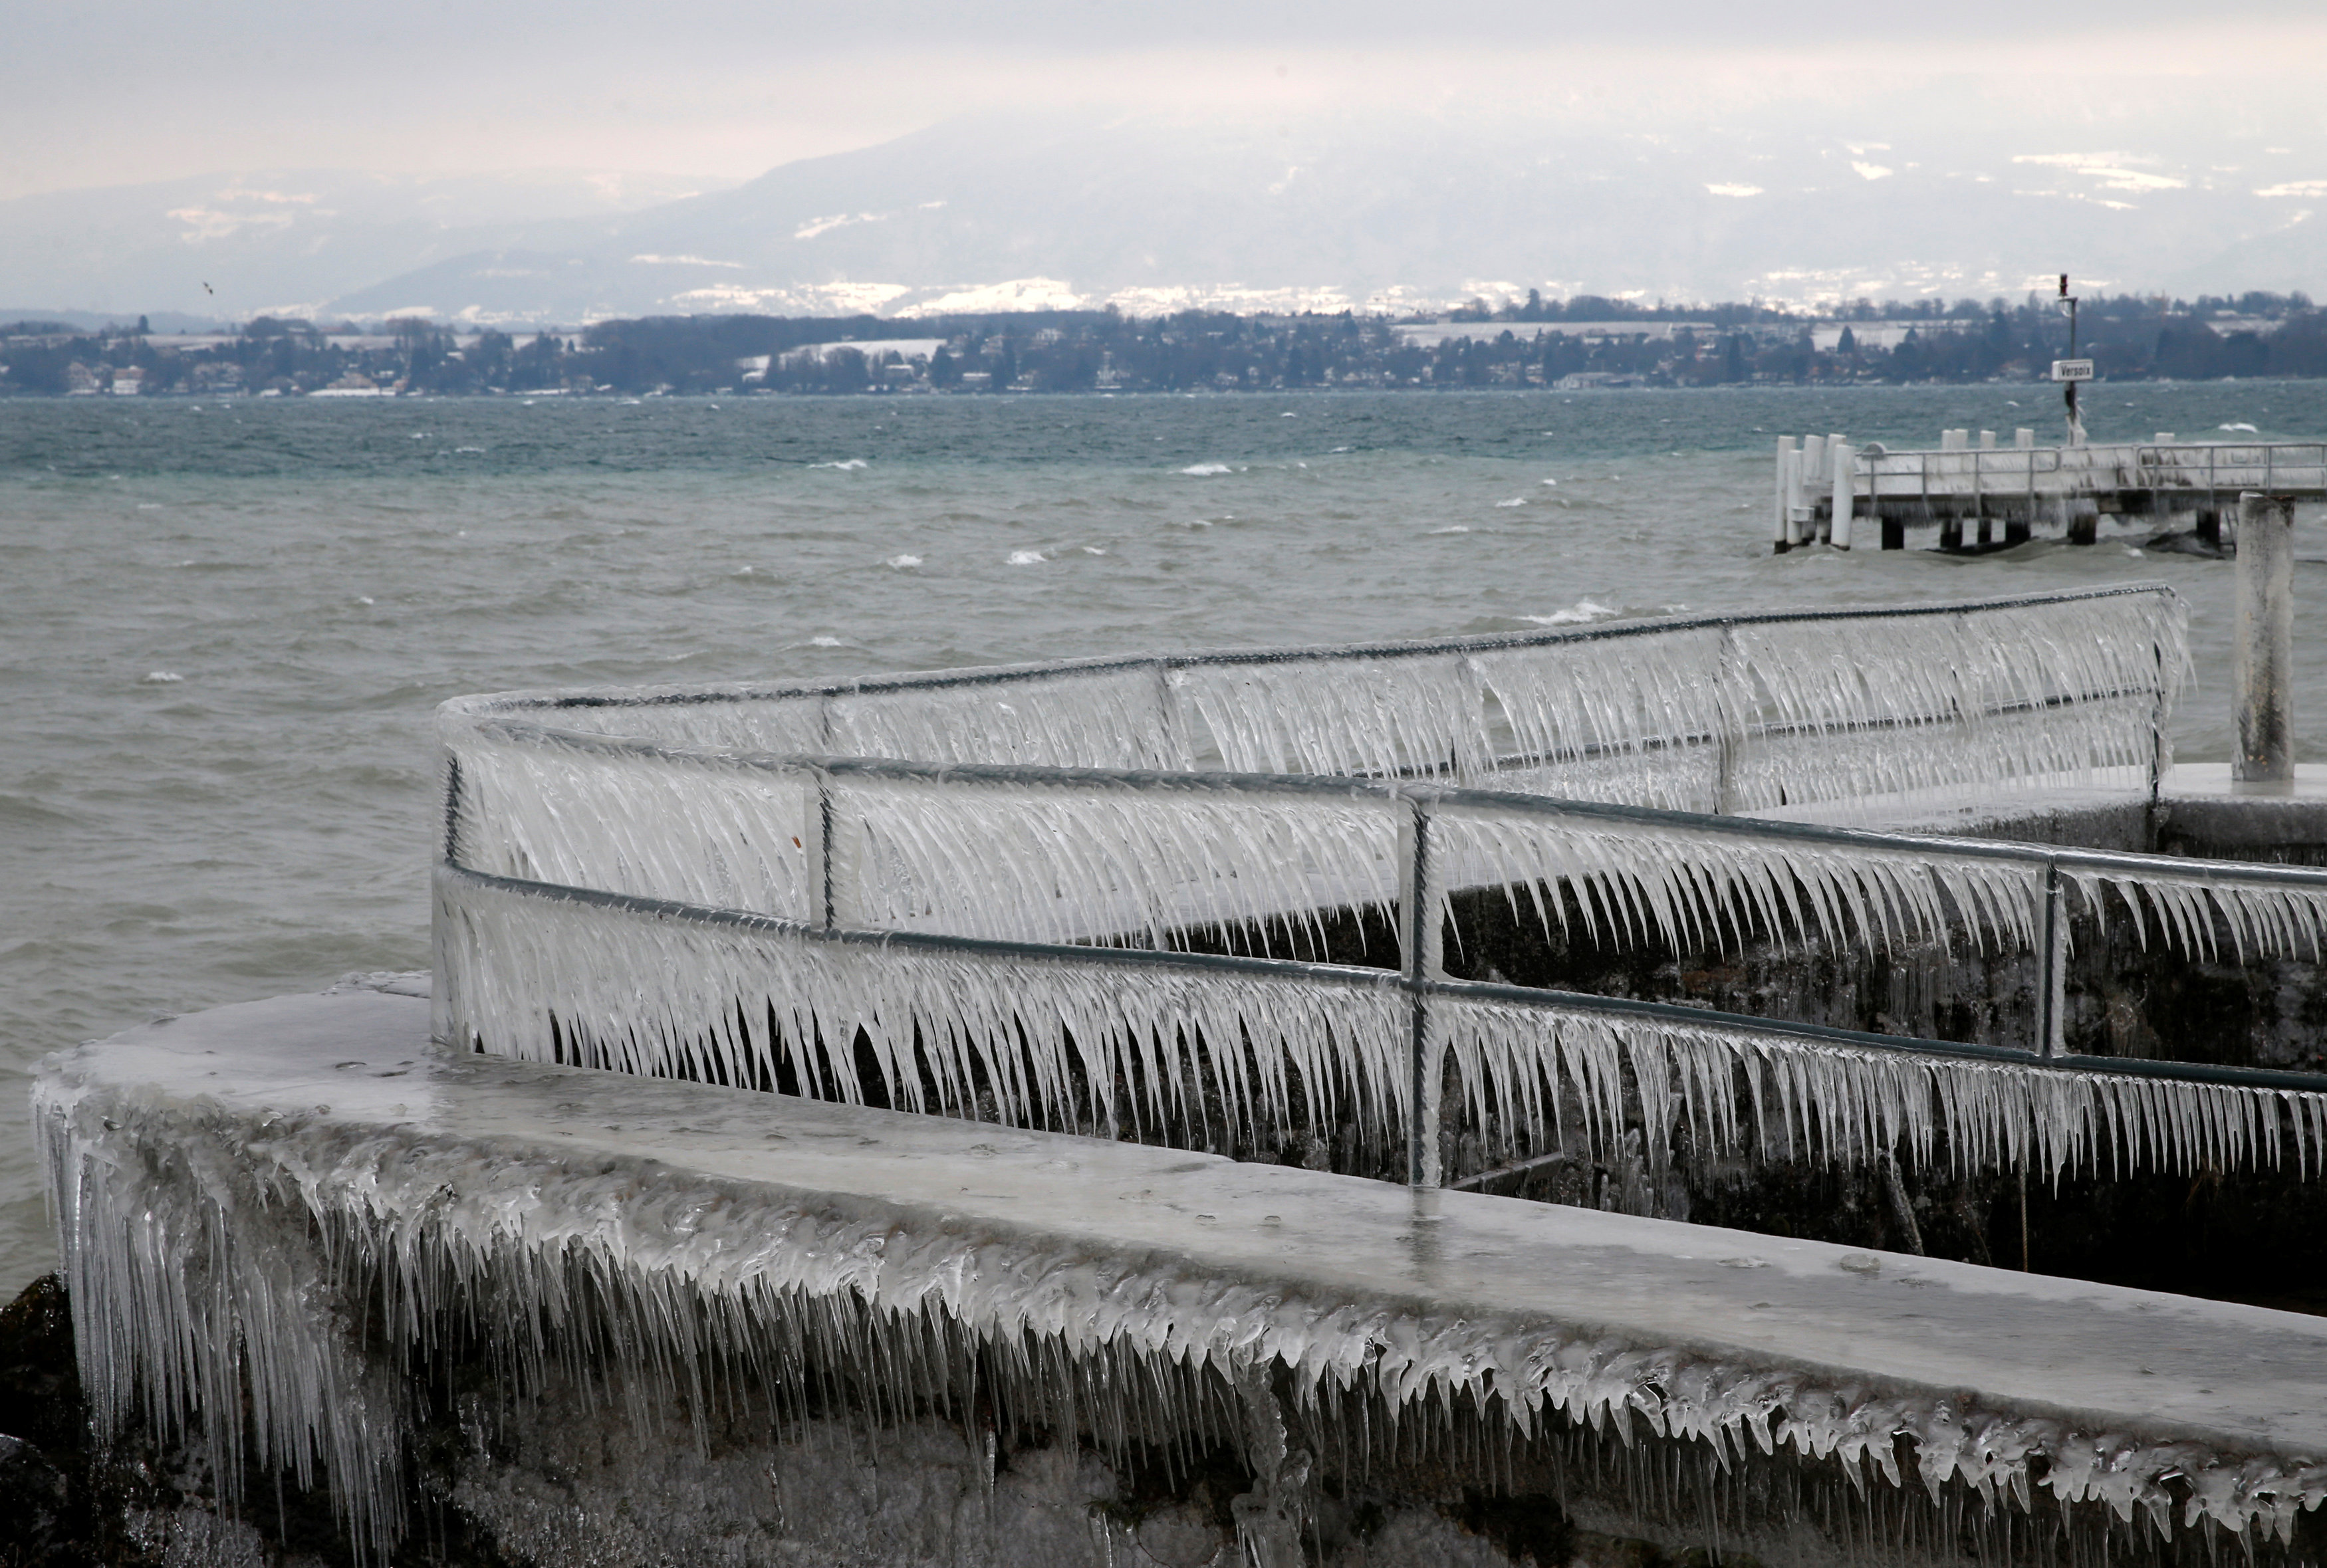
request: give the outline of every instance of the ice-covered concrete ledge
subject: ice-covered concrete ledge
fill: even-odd
[[[2203,842],[2209,854],[2254,859],[2253,850],[2294,843],[2327,844],[2327,764],[2298,763],[2293,780],[2248,784],[2233,779],[2229,762],[2175,763],[2160,778],[2154,808],[2166,821],[2154,824],[2147,779],[2139,769],[2115,769],[2116,778],[2094,783],[2066,775],[2042,777],[1978,794],[1939,789],[1763,808],[1742,814],[1773,820],[1810,822],[1888,832],[1995,838],[2140,852],[2151,849],[2157,827],[2171,825]]]
[[[247,1003],[157,1023],[47,1059],[34,1093],[58,1189],[84,1363],[117,1407],[134,1372],[209,1410],[225,1395],[197,1366],[229,1330],[249,1337],[256,1421],[327,1459],[334,1487],[361,1489],[363,1449],[393,1442],[381,1399],[339,1349],[294,1323],[299,1268],[270,1263],[249,1288],[210,1294],[181,1279],[155,1172],[210,1187],[225,1231],[262,1222],[228,1193],[296,1194],[311,1211],[370,1233],[369,1266],[391,1272],[431,1253],[531,1279],[578,1256],[645,1297],[751,1302],[771,1290],[854,1296],[900,1314],[939,1312],[976,1334],[1046,1336],[1075,1354],[1107,1347],[1238,1372],[1275,1360],[1302,1386],[1372,1389],[1395,1408],[1455,1390],[1533,1427],[1546,1410],[1724,1444],[1747,1461],[1776,1443],[1896,1474],[1894,1438],[1909,1438],[1924,1482],[2026,1499],[2032,1485],[2177,1526],[2205,1518],[2283,1535],[2327,1494],[2327,1319],[1453,1191],[1428,1215],[1406,1189],[1294,1168],[437,1050],[424,1001],[369,992]],[[221,1325],[187,1304],[197,1297],[274,1321]],[[396,1461],[375,1454],[375,1485]]]

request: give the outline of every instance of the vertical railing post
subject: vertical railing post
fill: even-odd
[[[2232,779],[2243,783],[2284,783],[2294,779],[2293,730],[2293,499],[2248,491],[2239,497],[2235,593],[2233,672],[2238,740]]]
[[[2038,1050],[2040,1055],[2048,1059],[2065,1053],[2065,995],[2068,939],[2063,886],[2057,863],[2047,859],[2041,938]]]
[[[1718,725],[1715,776],[1712,808],[1715,815],[1729,815],[1736,812],[1735,775],[1739,756],[1746,740],[1743,686],[1746,684],[1737,677],[1734,626],[1725,621],[1721,628],[1715,685],[1715,723]]]
[[[447,748],[445,755],[443,840],[443,857],[445,862],[457,865],[461,863],[460,827],[463,780],[459,756]]]
[[[1187,742],[1185,723],[1173,679],[1174,663],[1167,658],[1153,661],[1158,695],[1160,721],[1155,766],[1171,770],[1182,770],[1193,767],[1193,753]]]
[[[808,922],[817,929],[830,930],[838,924],[835,863],[835,807],[833,784],[828,775],[821,768],[812,770],[815,786],[815,816],[803,835],[808,854],[806,900]]]
[[[465,997],[460,994],[451,960],[451,944],[454,936],[442,898],[432,891],[430,901],[431,1039],[463,1051],[481,1047],[465,1014]],[[460,823],[463,779],[459,757],[448,746],[445,750],[443,857],[449,865],[461,865]]]
[[[2165,703],[2167,682],[2163,670],[2165,650],[2162,642],[2153,643],[2153,656],[2155,676],[2151,719],[2152,739],[2148,766],[2148,798],[2153,809],[2160,803],[2163,779],[2170,769],[2170,740],[2166,725]]]
[[[1432,862],[1431,801],[1427,795],[1411,794],[1404,798],[1407,809],[1399,825],[1399,915],[1403,980],[1409,1004],[1409,1074],[1408,1181],[1415,1190],[1437,1190],[1444,1182],[1438,1139],[1443,1085],[1443,1052],[1431,1004],[1433,984],[1444,978],[1442,917]]]

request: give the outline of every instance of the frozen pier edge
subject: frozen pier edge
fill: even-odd
[[[1520,1447],[1560,1426],[1680,1440],[1726,1470],[1793,1453],[1944,1497],[1962,1490],[2008,1511],[2048,1496],[2134,1521],[2124,1547],[2204,1520],[2246,1535],[2249,1550],[2286,1537],[2327,1493],[2327,1321],[2278,1311],[1463,1193],[1430,1194],[1288,1167],[465,1054],[434,1048],[421,1001],[357,993],[231,1006],[147,1027],[50,1059],[35,1096],[80,1301],[111,1306],[82,1325],[95,1387],[122,1390],[132,1369],[169,1421],[200,1408],[222,1474],[239,1446],[304,1474],[319,1460],[358,1528],[387,1546],[415,1398],[396,1384],[449,1312],[492,1302],[500,1351],[520,1381],[541,1382],[566,1339],[604,1330],[648,1382],[780,1373],[815,1306],[844,1308],[835,1321],[886,1325],[893,1358],[930,1327],[1027,1358],[1153,1366],[1162,1409],[1178,1376],[1272,1405],[1273,1436],[1242,1438],[1262,1500],[1238,1514],[1257,1554],[1270,1547],[1267,1507],[1297,1507],[1286,1432],[1315,1442],[1329,1414],[1369,1406],[1426,1447],[1472,1412],[1499,1442]],[[246,1431],[235,1413],[242,1362],[252,1391]],[[1090,1562],[1109,1528],[1094,1512]]]
[[[1226,651],[700,691],[510,694],[447,703],[431,1001],[358,994],[221,1009],[51,1059],[38,1086],[86,1381],[99,1418],[197,1443],[218,1501],[326,1484],[362,1554],[387,1555],[420,1508],[449,1509],[540,1568],[621,1562],[1208,1564],[1565,1562],[1579,1531],[1782,1563],[2198,1563],[2229,1542],[2260,1561],[2322,1562],[2327,1443],[2320,1320],[1683,1225],[1695,1181],[1775,1186],[1876,1172],[1906,1252],[1922,1250],[1906,1180],[2023,1194],[2041,1183],[2261,1182],[2298,1232],[2327,1156],[2327,1080],[2313,1070],[2327,949],[2327,868],[2209,857],[2255,845],[2327,861],[2327,814],[2301,778],[2270,798],[2190,799],[2165,741],[2186,658],[2182,607],[2165,589],[2137,587],[1964,604],[1727,617],[1339,649]],[[2186,1061],[2132,1003],[2201,978],[2219,1018],[2225,968],[2276,1010],[2244,1061]],[[1454,1191],[1583,1161],[1588,1211]]]

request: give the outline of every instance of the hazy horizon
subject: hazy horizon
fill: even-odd
[[[0,309],[113,312],[425,311],[447,319],[519,323],[654,313],[899,313],[945,300],[1060,304],[1431,305],[1501,288],[1711,300],[2011,295],[2064,268],[2095,289],[2191,294],[2326,289],[2327,114],[2308,79],[2327,52],[2327,20],[2288,0],[2252,0],[2200,22],[2154,0],[2119,8],[2104,30],[1983,3],[1931,19],[1799,0],[1748,16],[1692,0],[1619,10],[1492,3],[1436,25],[1389,5],[1182,7],[1164,34],[1143,14],[1033,0],[972,16],[909,0],[830,12],[712,3],[649,26],[623,7],[568,6],[553,29],[512,14],[362,5],[318,15],[267,0],[204,9],[102,3],[26,17],[0,81]]]

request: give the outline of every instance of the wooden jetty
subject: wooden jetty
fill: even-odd
[[[2076,544],[2092,544],[2102,514],[2172,518],[2188,516],[2200,538],[2219,543],[2225,514],[2235,519],[2240,492],[2255,491],[2302,500],[2327,500],[2327,443],[2181,442],[2166,432],[2145,443],[2036,446],[2032,430],[2021,428],[2010,446],[1999,446],[1992,431],[1947,430],[1938,449],[1891,451],[1875,442],[1855,445],[1843,434],[1778,438],[1772,539],[1777,552],[1819,541],[1847,550],[1873,526],[1884,550],[1903,548],[1910,527],[1937,527],[1942,550],[2006,546],[2032,538],[2040,525]]]

